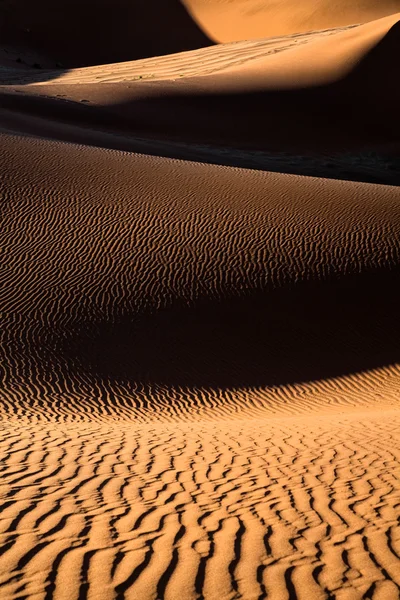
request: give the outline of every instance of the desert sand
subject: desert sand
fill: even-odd
[[[67,26],[75,8],[65,14],[64,39],[53,25],[61,15],[45,5],[34,13],[24,0],[11,0],[1,8],[8,24],[0,57],[1,264],[0,279],[0,450],[0,598],[6,600],[263,600],[398,600],[400,596],[400,314],[400,192],[398,172],[400,86],[395,67],[400,53],[400,4],[392,2],[319,3],[315,17],[285,1],[270,3],[230,2],[164,3],[161,22],[166,33],[178,14],[185,16],[172,47],[144,27],[135,44],[104,19],[105,2],[98,6],[96,36],[109,26],[110,40],[98,48],[88,32],[85,55],[79,38],[95,8],[88,7],[77,27],[76,46],[67,43]],[[54,68],[56,41],[70,68]],[[125,27],[128,20],[122,1],[112,17]],[[269,9],[281,18],[261,17]],[[43,59],[44,69],[30,64]]]

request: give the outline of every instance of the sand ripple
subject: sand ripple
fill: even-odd
[[[332,423],[329,417],[275,419],[269,422],[256,422],[153,426],[118,425],[22,426],[15,422],[2,425],[0,446],[3,457],[1,492],[1,589],[3,598],[35,597],[48,599],[111,598],[248,598],[397,598],[400,582],[400,534],[397,526],[400,486],[396,473],[400,456],[395,441],[399,434],[400,422],[398,412],[341,416]]]

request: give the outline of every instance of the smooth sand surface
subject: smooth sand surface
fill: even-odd
[[[300,2],[292,0],[184,0],[184,3],[197,22],[212,40],[222,42],[282,35],[372,21],[400,11],[400,4],[399,0],[386,0],[378,2],[374,0],[305,0]]]
[[[50,600],[398,600],[400,596],[400,283],[400,187],[267,172],[156,156],[158,149],[178,140],[189,156],[202,141],[205,155],[216,140],[224,140],[226,154],[235,143],[244,148],[278,148],[318,152],[371,148],[398,149],[398,80],[395,76],[399,14],[359,26],[208,48],[157,59],[58,72],[11,68],[6,60],[0,71],[1,256],[0,285],[0,470],[0,599]],[[153,156],[136,152],[147,147]],[[309,121],[318,108],[318,122]]]

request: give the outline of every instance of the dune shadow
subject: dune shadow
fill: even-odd
[[[54,332],[54,344],[58,346],[63,338],[62,358],[73,370],[104,381],[118,381],[136,386],[157,384],[180,387],[231,388],[277,385],[323,379],[392,364],[400,360],[400,321],[398,308],[400,299],[399,272],[395,270],[391,272],[376,272],[324,282],[307,282],[290,288],[245,294],[223,300],[200,300],[189,307],[177,302],[168,308],[142,313],[128,312],[122,317],[82,321],[62,336]]]
[[[66,68],[112,63],[162,55],[209,46],[213,43],[197,24],[179,0],[59,0],[56,4],[50,0],[9,0],[1,9],[0,35],[2,44],[19,45],[42,54],[55,63],[60,63]]]

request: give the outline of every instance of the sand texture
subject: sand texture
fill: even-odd
[[[51,68],[56,41],[67,54],[69,45],[49,25],[56,9],[41,20],[38,8],[29,44],[16,34],[33,13],[24,0],[11,0],[0,9],[8,17],[10,44],[0,57],[0,374],[0,599],[11,600],[400,600],[400,189],[394,165],[399,153],[400,84],[396,72],[400,49],[400,16],[397,2],[318,3],[314,20],[288,1],[264,3],[257,12],[256,2],[195,2],[171,8],[198,25],[188,47],[151,46],[143,29],[133,56],[127,56],[129,38],[112,42],[80,56],[79,36],[90,10],[77,27],[77,43],[68,57],[73,68]],[[267,11],[281,10],[281,27],[265,17],[266,30],[255,27]],[[42,52],[49,69],[29,68],[28,61]],[[193,34],[183,23],[175,42]],[[244,14],[240,36],[234,16]],[[240,39],[245,41],[216,45],[210,41]],[[12,63],[17,48],[25,62]],[[155,53],[180,52],[155,59]],[[98,15],[109,5],[101,2]]]

